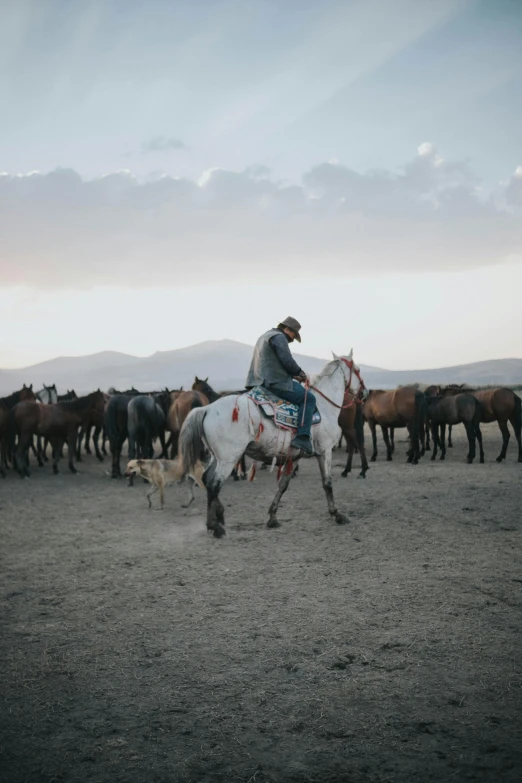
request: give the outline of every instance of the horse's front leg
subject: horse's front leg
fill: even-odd
[[[337,524],[345,524],[351,521],[344,515],[339,512],[335,504],[333,495],[331,469],[331,452],[328,454],[317,455],[317,458],[321,475],[323,486],[326,496],[330,515],[334,517]]]

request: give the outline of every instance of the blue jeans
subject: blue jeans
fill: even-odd
[[[284,399],[299,406],[297,435],[305,435],[310,436],[312,419],[316,404],[316,399],[310,388],[306,394],[304,387],[294,379],[292,390],[283,389],[273,385],[269,387],[270,391]],[[306,407],[305,404],[305,393],[306,395]],[[303,409],[304,411],[304,420],[303,417]]]

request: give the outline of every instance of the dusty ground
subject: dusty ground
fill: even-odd
[[[505,465],[493,461],[501,445],[497,428],[485,427],[486,464],[465,465],[461,432],[446,462],[405,465],[400,432],[396,459],[391,465],[380,458],[364,480],[334,478],[338,505],[352,517],[349,527],[337,527],[329,518],[315,462],[304,463],[281,508],[282,529],[266,530],[266,509],[275,489],[274,475],[259,472],[255,484],[229,483],[224,491],[229,536],[218,542],[205,533],[201,492],[194,510],[184,512],[185,489],[170,489],[164,514],[147,511],[142,482],[132,489],[105,476],[104,467],[88,457],[80,474],[53,477],[48,466],[24,482],[12,475],[0,484],[2,543],[2,691],[1,726],[2,780],[6,783],[72,781],[183,782],[354,781],[488,781],[514,783],[522,779],[521,685],[522,525],[522,465],[516,463],[513,439]]]

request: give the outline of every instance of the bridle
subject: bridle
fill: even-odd
[[[353,360],[346,359],[340,356],[340,360],[350,369],[350,376],[345,388],[345,398],[350,395],[351,397],[347,404],[339,405],[324,394],[321,390],[314,386],[309,387],[335,407],[342,410],[352,407],[355,404],[362,404],[363,401],[361,395],[366,387],[358,369],[354,364]],[[351,390],[351,381],[354,374],[359,381],[359,387],[355,395]]]

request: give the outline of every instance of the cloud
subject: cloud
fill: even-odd
[[[375,170],[361,173],[335,162],[322,162],[303,174],[299,183],[281,182],[265,166],[253,166],[238,172],[214,167],[197,180],[160,175],[141,182],[128,169],[88,181],[72,170],[63,169],[24,176],[0,175],[0,259],[3,285],[82,288],[95,285],[150,286],[234,280],[254,283],[264,279],[291,286],[296,277],[333,276],[396,271],[412,272],[473,269],[522,255],[522,173],[519,167],[497,195],[484,195],[468,162],[444,160],[432,144],[425,143],[399,171]]]
[[[181,150],[186,148],[186,145],[180,140],[174,137],[156,136],[149,140],[143,142],[141,148],[142,153],[166,152],[174,150]]]

